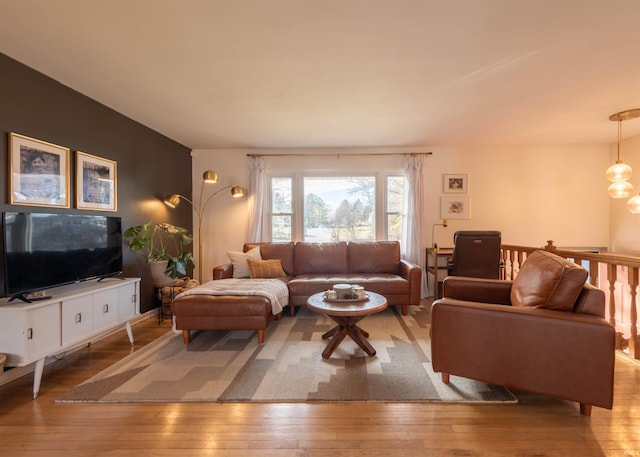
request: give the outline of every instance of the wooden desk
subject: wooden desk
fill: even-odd
[[[437,299],[442,297],[442,283],[447,274],[447,265],[449,260],[453,253],[453,248],[426,248],[426,266],[429,291],[429,295],[433,296]]]

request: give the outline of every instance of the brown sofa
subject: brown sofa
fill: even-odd
[[[402,314],[407,315],[409,305],[420,305],[422,271],[420,267],[400,258],[400,244],[395,241],[341,241],[324,243],[299,242],[279,243],[246,243],[243,248],[244,253],[259,245],[262,259],[280,259],[289,289],[289,300],[290,314],[294,316],[296,307],[305,306],[308,297],[316,293],[324,291],[339,283],[345,283],[361,285],[366,289],[384,295],[390,305],[402,306]],[[233,273],[233,264],[226,264],[213,268],[213,279],[231,278]]]
[[[356,242],[310,243],[304,242],[245,244],[242,251],[246,252],[259,245],[262,260],[279,259],[286,276],[279,278],[288,283],[290,314],[295,315],[295,307],[306,305],[307,298],[312,294],[323,291],[338,283],[349,283],[362,285],[366,289],[386,296],[389,304],[401,306],[403,314],[408,313],[408,305],[419,305],[422,272],[420,267],[401,259],[399,243],[390,241]],[[190,342],[190,330],[220,329],[257,330],[259,343],[264,342],[264,331],[274,318],[268,299],[254,295],[189,295],[177,298],[171,305],[176,329],[182,330],[185,344]],[[213,280],[233,278],[233,266],[230,262],[213,268]]]
[[[581,414],[590,415],[592,405],[612,409],[613,393],[615,330],[604,318],[604,292],[584,282],[587,276],[586,271],[578,273],[578,266],[545,251],[535,251],[524,263],[515,281],[454,277],[447,277],[444,282],[443,298],[433,303],[431,318],[431,341],[433,370],[442,373],[443,381],[448,383],[450,374],[567,400],[579,402]]]

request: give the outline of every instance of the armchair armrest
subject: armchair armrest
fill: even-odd
[[[443,297],[459,300],[507,305],[511,305],[510,298],[511,287],[513,282],[509,280],[500,280],[453,276],[449,276],[444,279],[443,286]]]
[[[223,264],[218,266],[213,267],[213,280],[233,278],[233,265],[230,263],[227,264]]]
[[[420,304],[422,279],[422,269],[416,264],[404,259],[400,259],[399,272],[400,276],[409,281],[410,285],[410,299],[408,304],[415,305]]]

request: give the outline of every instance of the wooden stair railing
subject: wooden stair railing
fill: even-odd
[[[503,279],[514,280],[522,264],[530,253],[536,250],[543,249],[551,252],[580,264],[589,271],[588,282],[605,291],[608,320],[616,330],[616,349],[625,353],[634,359],[640,360],[640,343],[638,335],[638,325],[637,292],[639,280],[640,256],[576,250],[565,250],[556,248],[550,239],[544,248],[525,246],[502,244],[502,258],[504,266],[502,271]]]

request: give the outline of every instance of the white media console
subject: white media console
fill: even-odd
[[[0,352],[7,355],[6,367],[20,367],[35,363],[34,373],[33,398],[37,398],[41,382],[44,365],[47,357],[56,355],[83,344],[87,344],[123,325],[133,346],[133,337],[130,321],[140,313],[140,278],[108,278],[100,281],[93,280],[47,290],[49,298],[28,303],[16,300],[10,302],[5,298],[0,300]]]

